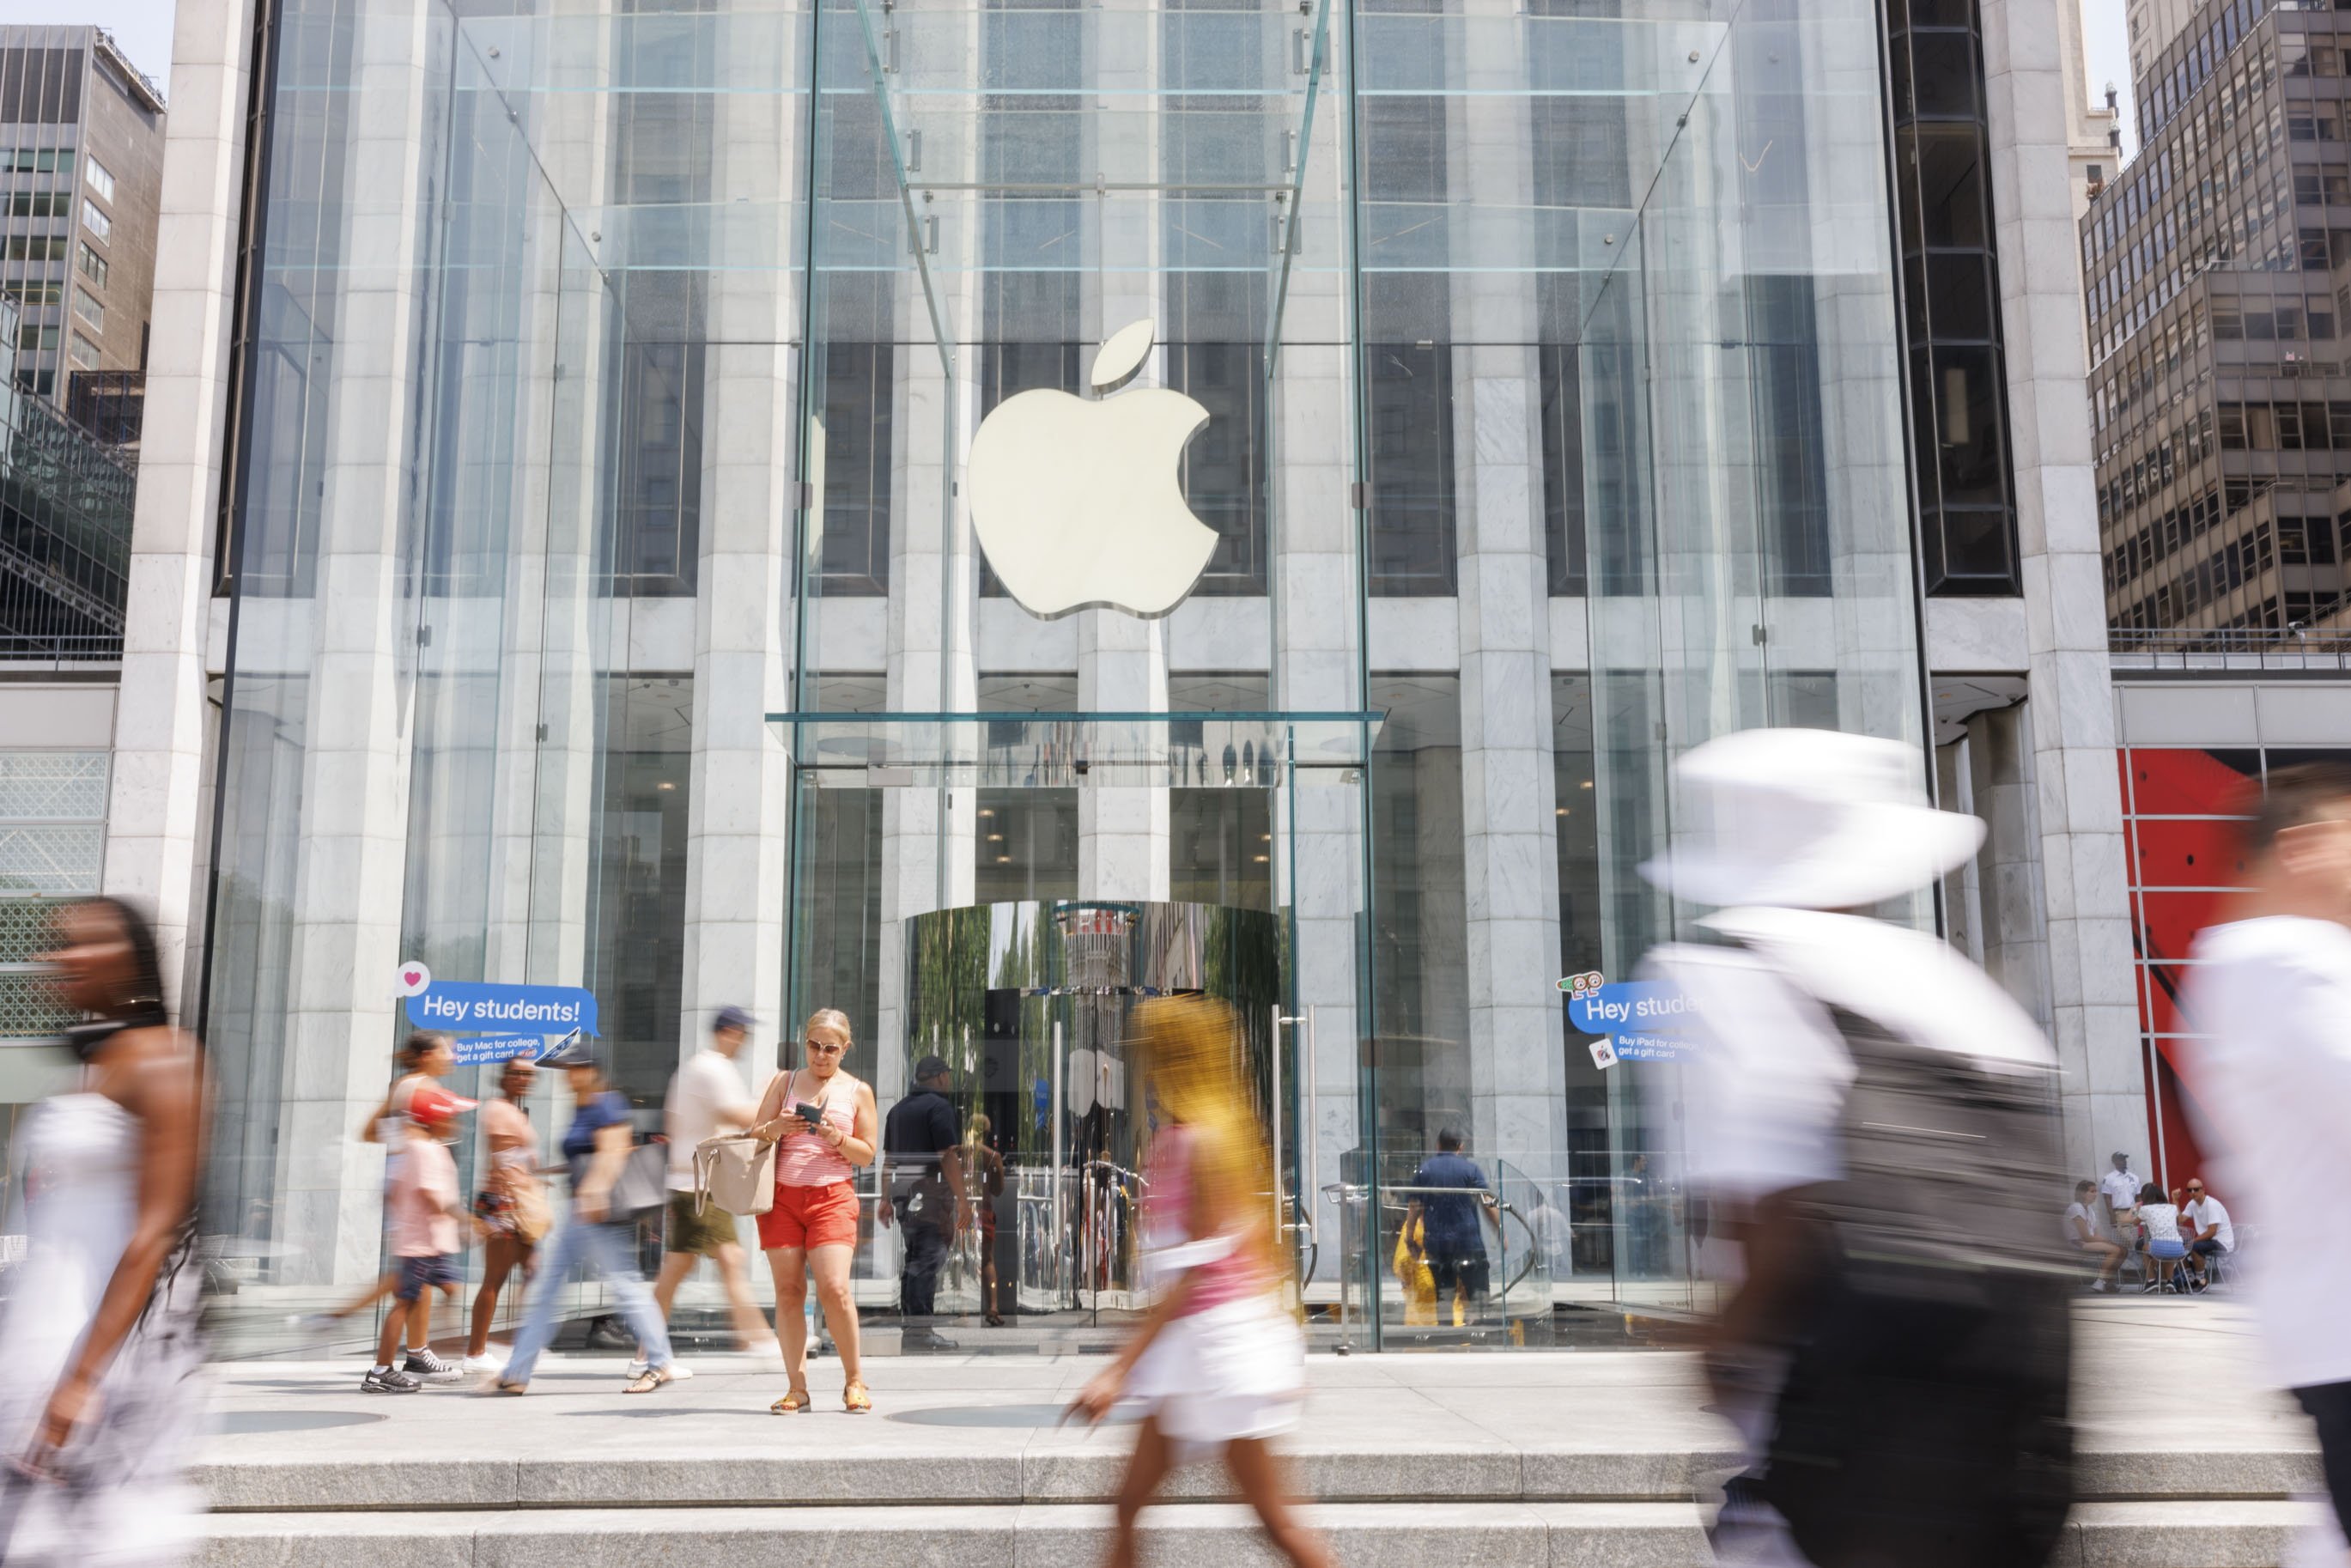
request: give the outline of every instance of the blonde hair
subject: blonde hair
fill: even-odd
[[[990,1119],[983,1113],[975,1112],[968,1120],[963,1140],[964,1146],[969,1150],[976,1150],[986,1145],[988,1134],[992,1129]]]
[[[1137,1042],[1152,1090],[1165,1112],[1193,1134],[1192,1179],[1197,1191],[1217,1216],[1239,1216],[1249,1222],[1249,1236],[1270,1278],[1286,1278],[1290,1267],[1270,1221],[1275,1185],[1269,1142],[1260,1120],[1238,1020],[1229,1007],[1217,999],[1195,996],[1153,998],[1136,1008]]]
[[[821,1024],[836,1030],[847,1040],[854,1043],[853,1031],[848,1016],[838,1009],[821,1008],[811,1013],[804,1024],[802,1030],[803,1038],[810,1030]]]

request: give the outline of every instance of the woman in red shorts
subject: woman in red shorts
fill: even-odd
[[[762,1099],[757,1134],[778,1140],[775,1199],[771,1210],[758,1218],[758,1239],[772,1269],[778,1325],[789,1377],[789,1392],[770,1407],[777,1414],[800,1413],[812,1407],[806,1379],[807,1331],[803,1307],[811,1277],[844,1368],[844,1408],[852,1413],[869,1412],[872,1403],[861,1374],[858,1317],[851,1294],[851,1263],[858,1238],[859,1207],[852,1172],[876,1157],[879,1115],[872,1088],[841,1068],[852,1039],[848,1019],[828,1008],[812,1014],[803,1030],[806,1065],[776,1076]],[[811,1121],[793,1113],[803,1104],[821,1113]]]

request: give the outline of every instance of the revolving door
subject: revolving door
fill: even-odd
[[[1155,1115],[1132,1040],[1134,1008],[1149,998],[1199,993],[1228,1002],[1246,1033],[1252,1095],[1270,1125],[1284,1113],[1297,1082],[1275,1014],[1280,993],[1281,929],[1273,913],[1211,904],[1098,900],[1036,900],[967,905],[910,917],[905,939],[908,1078],[925,1057],[946,1062],[963,1141],[932,1189],[958,1206],[936,1291],[937,1315],[1083,1324],[1109,1321],[1136,1309],[1133,1237],[1144,1189],[1142,1168]]]

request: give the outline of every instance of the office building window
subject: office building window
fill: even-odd
[[[69,335],[68,356],[74,366],[80,369],[95,369],[99,363],[99,352],[98,348],[78,331]]]
[[[59,329],[54,325],[47,326],[27,323],[19,326],[17,339],[17,347],[20,351],[53,350],[57,347]]]
[[[90,201],[85,198],[82,204],[83,225],[102,243],[110,239],[110,221],[105,213]]]
[[[106,287],[109,265],[106,258],[100,256],[84,241],[78,246],[78,263],[81,273],[101,288]]]
[[[86,161],[85,176],[89,188],[100,198],[110,203],[114,199],[115,188],[112,173],[93,155]]]
[[[74,313],[95,330],[102,332],[104,329],[104,307],[83,288],[77,287],[74,291]]]

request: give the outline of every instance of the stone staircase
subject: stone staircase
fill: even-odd
[[[224,1424],[198,1474],[216,1510],[207,1521],[206,1568],[603,1568],[765,1561],[870,1568],[1092,1568],[1130,1433],[1057,1427],[1059,1407],[1099,1363],[1090,1358],[956,1357],[873,1360],[874,1415],[768,1416],[782,1378],[729,1356],[700,1359],[700,1375],[644,1397],[621,1396],[619,1360],[573,1357],[544,1365],[528,1399],[476,1398],[454,1388],[400,1397],[360,1396],[352,1363],[246,1366],[224,1373]],[[1347,1565],[1497,1564],[1497,1568],[1698,1568],[1708,1564],[1705,1498],[1736,1457],[1728,1428],[1702,1412],[1688,1358],[1667,1352],[1314,1358],[1309,1415],[1288,1451],[1314,1515]],[[2295,1413],[2256,1391],[2234,1405],[2224,1389],[2195,1443],[2143,1412],[2085,1417],[2082,1494],[2056,1562],[2071,1568],[2272,1568],[2313,1509],[2292,1499],[2317,1486],[2316,1455]],[[1237,1568],[1273,1559],[1213,1466],[1183,1470],[1150,1520],[1149,1563]],[[839,1364],[820,1362],[811,1379],[821,1401],[837,1399]],[[2093,1412],[2113,1396],[2085,1392]]]

